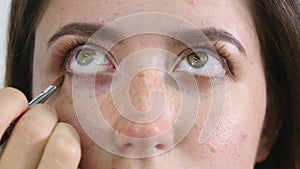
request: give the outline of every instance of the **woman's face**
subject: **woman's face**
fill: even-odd
[[[122,0],[88,0],[84,1],[74,0],[50,0],[47,4],[36,31],[33,67],[33,95],[35,96],[63,73],[65,77],[65,81],[58,91],[46,102],[55,108],[59,115],[60,120],[72,124],[81,135],[82,153],[81,168],[129,168],[204,168],[228,168],[232,169],[253,168],[256,159],[261,159],[256,155],[266,108],[266,87],[258,39],[248,7],[247,1],[231,0],[216,1],[204,0],[179,0],[175,3],[165,0],[156,1]],[[186,33],[185,25],[194,24],[212,43],[187,35],[181,38],[194,41],[188,44],[174,37]],[[117,26],[110,25],[105,32],[107,36],[94,36],[84,45],[86,40],[99,28],[109,24],[119,18]],[[139,25],[143,30],[156,28],[164,34],[146,32],[127,37],[128,31],[139,31]],[[117,41],[113,40],[118,33],[124,35]],[[165,23],[170,23],[168,29],[161,30]],[[113,41],[114,45],[107,49],[109,41]],[[99,118],[104,119],[106,123],[100,123]],[[169,20],[178,17],[175,23]],[[125,23],[123,17],[129,15]],[[151,18],[157,19],[149,24]],[[145,120],[151,113],[154,115]]]

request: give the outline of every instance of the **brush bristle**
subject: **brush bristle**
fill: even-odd
[[[63,84],[64,80],[64,75],[61,75],[60,77],[56,79],[56,80],[52,85],[54,86],[59,87]]]

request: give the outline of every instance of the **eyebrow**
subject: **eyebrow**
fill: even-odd
[[[230,33],[222,29],[218,30],[215,28],[211,28],[203,30],[204,34],[210,39],[208,40],[214,41],[218,40],[221,41],[225,41],[230,43],[236,46],[240,52],[245,53],[246,53],[246,51],[243,45]]]
[[[180,31],[176,32],[181,36],[183,37],[179,39],[189,39],[190,36],[192,40],[196,38],[195,37],[199,36],[199,32],[203,32],[206,37],[211,41],[223,41],[228,42],[232,44],[237,47],[238,50],[243,53],[246,53],[246,51],[242,44],[230,33],[222,29],[217,29],[213,27],[211,28],[207,28],[200,30],[202,31],[196,30],[198,31],[192,30]],[[103,24],[98,24],[78,23],[71,23],[66,25],[61,28],[55,33],[50,37],[47,43],[48,47],[57,40],[61,37],[67,35],[73,35],[85,37],[89,38],[95,34],[100,28],[104,26]],[[110,30],[104,29],[100,29],[102,30],[101,34],[99,34],[103,40],[113,41],[115,39],[119,39],[119,37],[122,37],[122,34],[116,30],[111,29],[107,28]],[[204,38],[203,34],[200,34],[202,40]],[[200,41],[200,39],[197,40]]]
[[[219,29],[212,27],[208,28],[205,28],[200,30],[192,29],[194,30],[189,30],[179,31],[173,32],[174,35],[185,42],[195,44],[202,42],[208,43],[206,42],[210,41],[224,41],[233,44],[241,53],[246,54],[246,51],[243,45],[230,33],[222,29]]]
[[[51,45],[53,43],[61,37],[68,35],[72,35],[84,37],[89,38],[93,36],[99,37],[103,40],[109,41],[113,41],[120,38],[121,37],[121,33],[116,30],[113,29],[108,27],[101,29],[104,25],[102,24],[97,24],[77,23],[71,23],[66,25],[61,28],[50,37],[47,43],[48,47],[48,49]]]
[[[61,37],[67,35],[73,35],[89,37],[93,35],[96,31],[102,27],[103,25],[92,24],[76,23],[71,23],[69,24],[68,24],[59,29],[56,33],[54,33],[48,41],[48,46],[52,44],[55,41]]]

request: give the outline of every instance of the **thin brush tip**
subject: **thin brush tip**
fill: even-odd
[[[59,87],[63,84],[64,80],[64,75],[60,75],[62,76],[58,77],[52,85],[58,87]]]

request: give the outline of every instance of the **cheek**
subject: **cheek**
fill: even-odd
[[[259,139],[266,109],[266,103],[265,84],[263,78],[255,76],[257,77],[249,78],[249,81],[239,82],[227,82],[226,87],[226,93],[222,117],[219,122],[217,127],[206,142],[199,144],[199,133],[203,127],[203,117],[199,116],[196,124],[187,138],[179,146],[185,153],[187,157],[196,161],[201,161],[205,160],[210,161],[218,166],[212,166],[212,168],[217,168],[221,165],[228,166],[236,166],[236,164],[240,163],[244,166],[253,166]],[[212,113],[210,108],[206,114]],[[208,125],[206,122],[204,126]]]
[[[248,81],[244,84],[239,83],[233,84],[228,84],[226,92],[226,98],[223,117],[218,127],[212,137],[207,143],[210,148],[223,155],[226,154],[232,159],[227,161],[241,161],[247,162],[251,165],[254,164],[254,160],[256,153],[266,110],[266,101],[265,86],[263,78],[258,78],[252,77],[250,81]]]
[[[54,95],[54,96],[50,98],[46,103],[54,107],[58,114],[59,120],[60,121],[67,122],[71,124],[75,124],[76,125],[78,123],[75,111],[74,106],[72,91],[72,77],[66,74],[65,77],[64,83]]]

